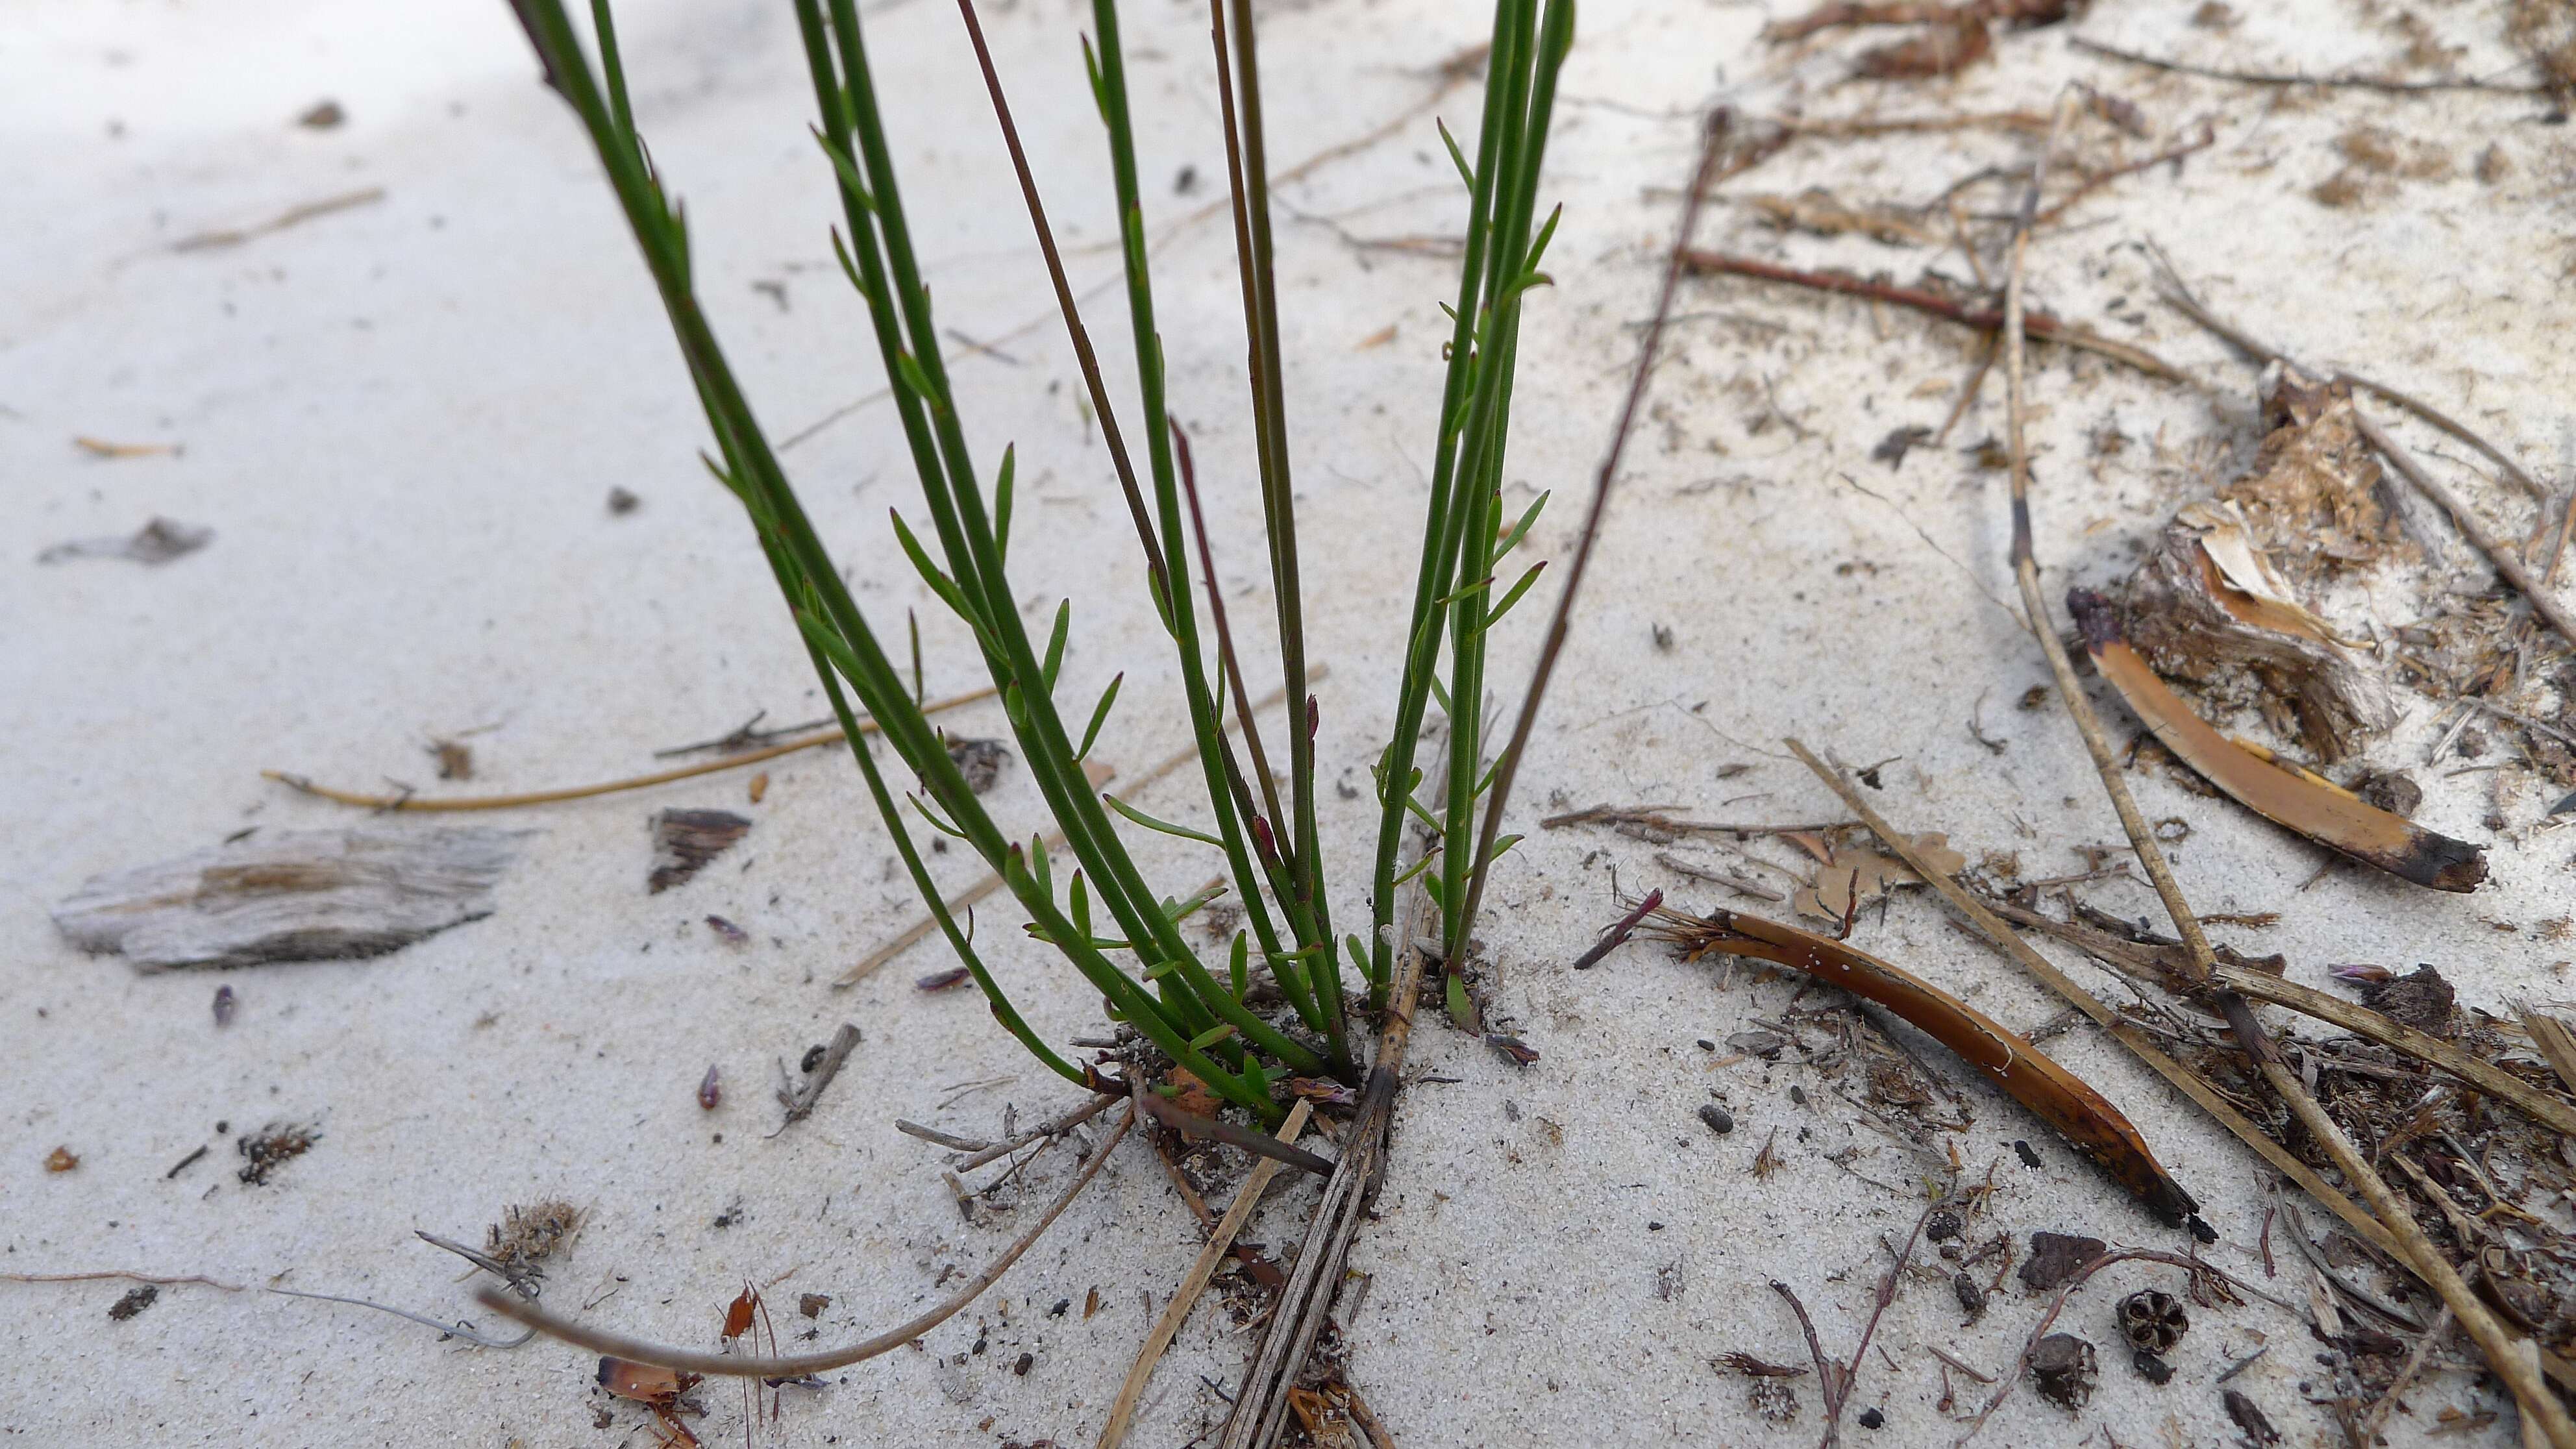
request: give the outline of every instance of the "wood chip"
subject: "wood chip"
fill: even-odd
[[[495,888],[531,832],[480,828],[409,830],[355,828],[282,833],[91,878],[52,912],[56,926],[74,946],[94,954],[122,954],[139,970],[252,965],[275,961],[361,958],[390,952],[429,935],[493,913]]]

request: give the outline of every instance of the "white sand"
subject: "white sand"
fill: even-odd
[[[201,848],[246,828],[350,823],[260,780],[261,767],[436,786],[423,743],[483,728],[474,789],[534,788],[645,768],[653,748],[719,733],[757,708],[788,721],[822,711],[738,510],[698,470],[701,424],[630,245],[568,120],[495,3],[20,6],[0,40],[0,738],[11,792],[0,852],[0,1270],[123,1268],[370,1297],[447,1319],[474,1314],[458,1266],[412,1229],[475,1239],[506,1203],[562,1194],[591,1209],[548,1301],[645,1334],[710,1345],[747,1279],[785,1316],[801,1291],[833,1296],[814,1346],[873,1331],[972,1271],[1064,1180],[1062,1154],[1028,1178],[1029,1207],[961,1224],[931,1148],[894,1134],[898,1115],[989,1134],[1015,1103],[1024,1120],[1072,1097],[958,995],[922,997],[925,947],[847,994],[825,984],[913,913],[850,764],[836,752],[773,766],[756,808],[738,775],[505,818],[542,827],[490,918],[372,961],[150,977],[70,951],[45,911],[91,875]],[[1722,85],[1746,112],[2042,108],[2066,74],[2136,100],[2161,136],[2207,114],[2219,143],[2179,179],[2134,176],[2070,217],[2033,255],[2033,295],[2220,386],[2218,405],[2088,359],[2039,350],[2040,550],[2052,581],[2102,583],[2178,502],[2250,454],[2250,375],[2150,299],[2138,241],[2162,241],[2218,307],[2312,357],[2365,362],[2550,464],[2575,379],[2563,323],[2576,148],[2492,95],[2321,100],[2161,77],[2081,58],[2060,30],[2007,38],[1956,88],[1836,83],[1858,41],[1796,61],[1754,41],[1759,13],[1679,2],[1589,6],[1551,166],[1557,288],[1536,298],[1524,351],[1512,497],[1554,488],[1537,550],[1561,557],[1649,301],[1694,134],[1687,114]],[[1614,913],[1611,873],[1682,886],[1637,841],[1537,832],[1492,899],[1500,1004],[1543,1059],[1525,1072],[1438,1028],[1418,1037],[1392,1175],[1353,1266],[1369,1275],[1351,1377],[1405,1444],[1797,1442],[1711,1359],[1805,1360],[1778,1276],[1846,1354],[1915,1202],[1863,1180],[1908,1185],[1919,1161],[1799,1068],[1714,1067],[1696,1046],[1780,1011],[1791,992],[1629,950],[1582,978],[1559,965]],[[1994,600],[2010,593],[2002,475],[1957,448],[2001,429],[2000,377],[1946,449],[1894,473],[1867,452],[1890,427],[1938,424],[1970,359],[1966,334],[1904,315],[1747,285],[1696,282],[1516,804],[1525,829],[1552,804],[1664,802],[1754,820],[1838,813],[1774,741],[1786,732],[1859,764],[1895,755],[1881,806],[1958,844],[2079,870],[2075,847],[2117,838],[2063,710],[2018,713],[2044,664]],[[130,1322],[103,1312],[126,1285],[7,1286],[0,1426],[26,1443],[651,1442],[633,1405],[594,1428],[590,1358],[470,1350],[353,1307],[177,1286]],[[1450,264],[1354,249],[1456,225],[1455,179],[1426,118],[1282,191],[1278,219],[1314,653],[1335,671],[1323,691],[1324,769],[1354,786],[1388,716]],[[1130,673],[1104,755],[1132,770],[1179,744],[1169,661],[953,14],[904,4],[871,22],[942,319],[1010,356],[958,355],[983,465],[1016,439],[1023,483],[1019,585],[1033,610],[1078,594],[1068,698]],[[625,22],[655,156],[688,199],[703,291],[773,430],[786,433],[877,386],[863,321],[830,261],[802,64],[784,5],[638,6]],[[1128,1145],[1049,1239],[980,1304],[897,1354],[788,1393],[779,1443],[1087,1442],[1197,1237],[1160,1169]],[[2239,942],[2322,984],[2324,966],[2435,960],[2476,1006],[2567,994],[2563,950],[2533,938],[2573,909],[2565,848],[2532,825],[2551,802],[2514,774],[2420,770],[2435,827],[2486,840],[2490,808],[2510,829],[2471,899],[2430,894],[2319,860],[2269,827],[2151,773],[2133,777],[2149,814],[2193,825],[2177,868],[2205,910],[2280,910]],[[1136,6],[1129,20],[1175,409],[1193,429],[1242,620],[1263,614],[1231,249],[1202,17],[1194,5]],[[2213,1380],[2269,1348],[2234,1381],[2299,1445],[2342,1441],[2301,1395],[2329,1386],[2304,1323],[2262,1304],[2196,1315],[2178,1379],[2149,1388],[2112,1349],[2111,1303],[2172,1273],[2129,1267],[2080,1295],[2063,1325],[2105,1346],[2101,1390],[2079,1417],[2025,1391],[1981,1442],[2232,1442]],[[1273,149],[1284,164],[1422,100],[1428,66],[1482,34],[1475,7],[1397,0],[1280,6],[1268,22]],[[993,36],[1077,270],[1112,276],[1101,155],[1065,5],[992,16]],[[1938,1282],[1909,1282],[1863,1367],[1855,1443],[1945,1442],[1933,1346],[2000,1369],[2043,1302],[2009,1287],[1973,1328]],[[881,623],[924,603],[882,517],[918,510],[890,417],[865,408],[788,454]],[[2041,1128],[1973,1081],[1967,1163],[2001,1162],[1990,1228],[2179,1247]],[[2222,1233],[2221,1266],[2261,1278],[2256,1160],[2088,1030],[2049,1047],[2144,1128]],[[2187,30],[2188,5],[2100,15],[2082,33],[2208,61],[2375,64],[2402,42],[2325,0],[2252,17],[2232,38]],[[1918,201],[1980,165],[2018,165],[2028,141],[1988,132],[1792,150],[1733,187]],[[2056,1012],[2047,998],[1917,899],[1863,925],[1862,941],[2024,1028]],[[1204,1304],[1165,1361],[1133,1443],[1180,1444],[1221,1415],[1251,1340]],[[2332,138],[2357,122],[2446,147],[2460,175],[2329,212],[2305,190],[2332,173]],[[645,896],[646,819],[663,805],[728,806],[756,817],[741,846],[674,892]],[[1061,1038],[1099,1025],[1073,976],[990,913],[982,923],[1022,1007]],[[866,1039],[820,1112],[772,1141],[774,1063],[848,1019]],[[156,513],[213,527],[207,550],[158,569],[101,560],[35,566],[41,546],[131,530]],[[1784,242],[1720,204],[1710,244],[1911,277],[1927,263],[1863,239]],[[276,1119],[319,1122],[322,1141],[254,1189],[234,1179],[234,1134]],[[210,229],[381,186],[380,199],[225,249],[166,250]],[[2448,1371],[2410,1395],[2391,1440],[2416,1443],[2442,1407],[2501,1407]],[[2493,6],[2435,11],[2484,75],[2509,62]],[[1328,850],[1345,882],[1362,877],[1366,803],[1326,796]],[[925,614],[934,691],[970,684],[961,631]],[[1245,1235],[1285,1255],[1312,1193],[1288,1191]],[[101,461],[69,439],[184,443],[184,456]],[[733,1390],[705,1389],[709,1442],[743,1430]],[[1181,851],[1146,851],[1157,880],[1185,890],[1206,873]],[[2423,707],[2382,747],[2420,767],[2432,727]],[[2526,505],[2447,464],[2509,533]],[[1494,672],[1515,700],[1538,605]],[[291,119],[325,95],[351,118],[330,132]],[[1023,770],[1005,777],[1012,819],[1036,825]],[[2510,177],[2468,178],[2476,148],[2501,146]],[[1774,1128],[1786,1162],[1758,1183],[1747,1171]],[[2127,451],[2093,456],[2088,436],[2116,418]],[[1713,1098],[1733,1108],[1723,1140],[1693,1119]],[[1093,313],[1105,352],[1124,349],[1119,311]],[[727,916],[756,939],[728,948],[700,922]]]

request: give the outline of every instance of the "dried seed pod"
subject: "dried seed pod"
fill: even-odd
[[[2031,1377],[2037,1392],[2071,1412],[2079,1410],[2089,1399],[2099,1376],[2096,1350],[2088,1341],[2069,1334],[2057,1333],[2043,1338],[2033,1349],[2029,1361]]]
[[[2116,1319],[2123,1337],[2133,1348],[2143,1353],[2160,1355],[2170,1352],[2189,1327],[2187,1312],[2171,1295],[2158,1290],[2141,1290],[2121,1300],[2116,1309]]]
[[[715,1065],[711,1065],[698,1087],[696,1097],[703,1110],[714,1111],[721,1103],[721,1088],[719,1068]]]
[[[1964,1270],[1955,1271],[1952,1281],[1954,1293],[1962,1309],[1973,1319],[1981,1315],[1987,1306],[1988,1296],[1986,1291],[1973,1276]]]
[[[2133,1349],[2132,1360],[2133,1366],[2140,1375],[2153,1385],[2162,1386],[2172,1379],[2175,1371],[2169,1363],[2158,1355],[2145,1349]]]

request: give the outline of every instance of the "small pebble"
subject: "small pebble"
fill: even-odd
[[[1015,1375],[1025,1377],[1033,1367],[1034,1361],[1034,1355],[1030,1352],[1023,1352],[1015,1362],[1013,1370]]]
[[[1874,1407],[1862,1412],[1858,1417],[1858,1421],[1863,1427],[1875,1430],[1883,1426],[1885,1421],[1883,1413]]]
[[[231,985],[227,984],[218,987],[214,995],[212,1008],[214,1021],[218,1027],[228,1026],[234,1018],[236,1007],[236,995]]]
[[[1732,1115],[1723,1107],[1713,1104],[1706,1104],[1697,1109],[1697,1116],[1715,1133],[1722,1136],[1732,1132],[1735,1124]]]

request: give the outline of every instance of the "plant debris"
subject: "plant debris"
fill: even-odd
[[[952,739],[947,741],[947,752],[965,778],[972,792],[979,795],[989,792],[997,780],[1002,767],[1012,758],[1008,745],[1000,739]]]
[[[265,1185],[276,1170],[310,1150],[320,1138],[318,1128],[283,1121],[270,1123],[254,1133],[246,1134],[236,1140],[237,1151],[246,1161],[237,1174],[238,1180],[247,1185]]]
[[[2164,1222],[2180,1226],[2198,1205],[2163,1168],[2134,1126],[2100,1093],[2008,1029],[1933,984],[1836,940],[1740,913],[1720,910],[1701,918],[1659,908],[1646,930],[1681,947],[1687,960],[1715,952],[1768,961],[1804,972],[1884,1007],[1930,1035],[2056,1129]]]
[[[35,558],[38,564],[52,564],[75,559],[123,559],[151,566],[165,564],[206,547],[215,537],[212,529],[156,516],[130,536],[82,539],[56,544],[41,551]]]
[[[803,1082],[799,1085],[782,1085],[776,1096],[786,1112],[779,1131],[811,1115],[822,1096],[862,1038],[858,1028],[846,1022],[838,1027],[828,1043],[807,1054],[802,1063]],[[785,1075],[783,1062],[780,1075]]]
[[[2281,1435],[2251,1398],[2239,1391],[2231,1388],[2223,1391],[2223,1404],[2230,1418],[2246,1436],[2247,1440],[2258,1449],[2281,1442]]]
[[[107,1309],[107,1315],[111,1320],[120,1322],[131,1320],[156,1302],[160,1291],[158,1285],[142,1284],[129,1290]]]
[[[81,1159],[66,1146],[57,1146],[45,1156],[44,1165],[46,1172],[54,1174],[67,1173],[74,1170],[80,1165]]]
[[[514,1283],[531,1283],[542,1276],[543,1266],[555,1255],[569,1246],[584,1222],[583,1211],[560,1199],[545,1199],[526,1206],[512,1205],[506,1207],[501,1221],[487,1228],[487,1253]]]
[[[2090,1398],[2099,1376],[2096,1350],[2089,1341],[2067,1333],[2054,1333],[2042,1338],[2029,1355],[2028,1371],[2037,1392],[2071,1412],[2079,1411]]]
[[[2036,1230],[2030,1235],[2029,1254],[2019,1270],[2019,1278],[2030,1290],[2043,1292],[2056,1288],[2079,1269],[2102,1255],[2108,1246],[2102,1239]]]
[[[688,881],[718,856],[738,842],[753,824],[745,817],[724,810],[671,808],[659,812],[652,823],[656,848],[655,863],[648,877],[648,893],[658,893]]]
[[[2165,1292],[2150,1289],[2136,1292],[2121,1300],[2114,1313],[2123,1338],[2138,1352],[2158,1355],[2169,1354],[2189,1328],[2188,1315],[2179,1302]]]
[[[2165,746],[2194,771],[2244,806],[2318,843],[2420,885],[2454,892],[2472,891],[2487,878],[2482,848],[2427,830],[2367,804],[2349,792],[2218,734],[2169,689],[2127,641],[2116,609],[2099,594],[2080,588],[2070,591],[2067,601],[2093,662]]]
[[[493,893],[530,831],[444,827],[421,830],[364,828],[276,833],[146,866],[92,877],[52,912],[56,926],[73,945],[92,954],[117,953],[146,973],[179,967],[240,966],[276,961],[347,959],[383,954],[494,911]]]

